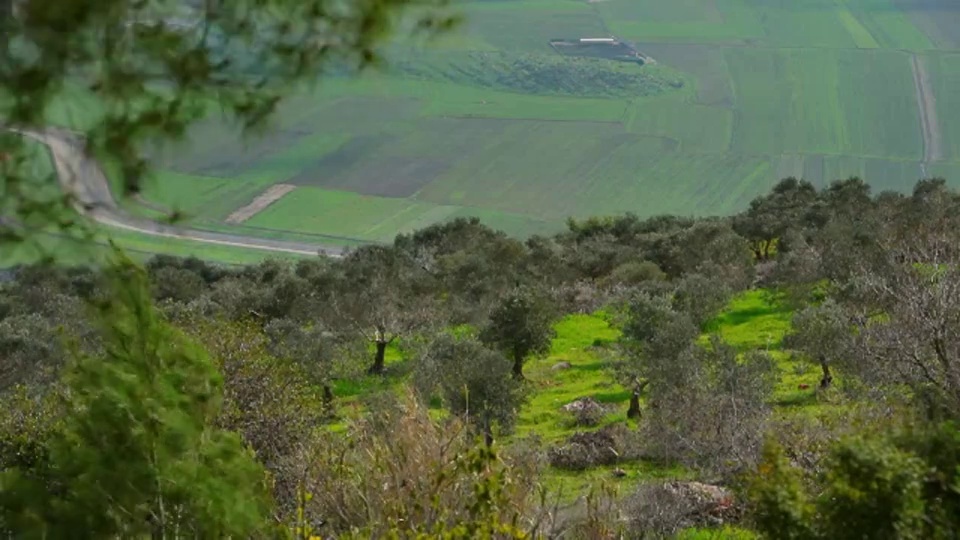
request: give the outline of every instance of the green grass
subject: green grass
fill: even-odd
[[[777,362],[780,374],[772,399],[773,403],[791,412],[801,408],[806,413],[821,410],[816,390],[820,375],[819,368],[800,358],[781,350],[783,339],[790,330],[793,313],[771,290],[751,290],[734,298],[723,311],[707,327],[707,332],[719,334],[723,340],[743,352],[754,350],[767,351]],[[807,385],[808,389],[802,389],[800,385]]]
[[[778,349],[785,334],[789,331],[791,311],[779,303],[773,293],[765,290],[754,290],[742,294],[731,301],[723,312],[707,325],[707,332],[717,332],[725,342],[742,350],[759,349]]]
[[[696,103],[727,108],[732,108],[735,103],[731,77],[725,58],[724,49],[712,45],[646,42],[638,44],[638,49],[661,63],[669,65],[688,74],[693,78],[696,91]]]
[[[872,49],[880,48],[880,45],[867,28],[846,8],[842,8],[838,13],[838,17],[853,39],[857,48]]]
[[[462,13],[467,18],[465,33],[497,49],[512,52],[535,52],[550,53],[549,40],[556,38],[573,38],[608,35],[601,20],[586,2],[539,0],[520,0],[507,2],[472,2],[465,4]]]
[[[753,540],[760,537],[757,534],[750,530],[729,526],[715,529],[707,528],[692,528],[683,530],[676,536],[674,540]]]
[[[739,152],[825,154],[879,157],[918,158],[922,153],[918,116],[908,56],[902,53],[882,51],[861,51],[737,49],[728,51],[727,59],[733,75],[738,101],[752,103],[751,108],[740,111],[737,117],[732,149]],[[863,88],[875,88],[865,95]]]
[[[517,437],[535,433],[546,442],[554,442],[574,432],[571,415],[561,410],[564,405],[584,397],[591,397],[616,408],[609,420],[625,420],[626,403],[629,399],[629,393],[624,387],[613,380],[599,351],[594,348],[594,343],[609,343],[619,338],[619,331],[611,327],[607,321],[596,315],[574,315],[566,317],[554,327],[557,333],[548,355],[529,361],[524,370],[532,390],[531,398],[521,411],[517,427]],[[565,370],[552,370],[553,365],[566,361],[572,366]]]

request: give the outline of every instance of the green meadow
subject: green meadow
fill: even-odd
[[[674,0],[559,0],[467,1],[457,4],[465,21],[454,33],[429,43],[399,37],[383,47],[384,66],[355,78],[331,77],[295,93],[279,111],[267,136],[248,139],[218,113],[194,128],[184,143],[151,150],[158,169],[143,193],[150,206],[183,210],[195,226],[274,238],[328,237],[342,243],[389,242],[398,233],[461,216],[479,216],[485,223],[521,237],[561,230],[567,218],[628,212],[644,216],[668,213],[702,215],[735,213],[783,176],[803,177],[819,185],[850,176],[862,176],[878,189],[907,190],[925,173],[945,176],[954,184],[960,163],[957,85],[960,75],[960,15],[960,6],[948,0]],[[551,45],[551,40],[614,35],[653,61],[644,65],[560,54]],[[912,58],[924,58],[926,87],[936,102],[929,112],[938,127],[936,141],[924,141]],[[97,107],[76,91],[50,111],[52,121],[78,126],[91,121]],[[296,187],[241,224],[225,223],[226,218],[278,182]],[[924,163],[925,149],[936,143],[942,150],[938,161]],[[149,213],[142,205],[131,205],[134,212]]]

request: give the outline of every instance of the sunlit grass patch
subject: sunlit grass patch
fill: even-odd
[[[616,381],[609,368],[605,345],[616,340],[620,334],[619,330],[613,327],[599,314],[589,315],[569,315],[555,325],[557,333],[546,356],[530,360],[524,368],[530,393],[528,401],[520,412],[517,425],[517,436],[535,433],[546,442],[554,442],[575,432],[572,415],[560,409],[565,405],[581,398],[590,397],[611,407],[605,422],[625,420],[626,403],[630,394]],[[568,363],[569,367],[565,369],[553,369],[559,363]]]
[[[642,461],[630,461],[608,466],[600,466],[580,471],[575,471],[550,468],[543,475],[544,488],[565,502],[587,494],[603,485],[613,487],[619,496],[627,496],[642,483],[657,480],[686,480],[693,479],[695,475],[690,471],[678,466],[669,466],[659,463]],[[617,468],[623,475],[618,477],[612,473]]]
[[[756,289],[744,293],[734,298],[723,312],[707,325],[707,333],[718,332],[725,342],[741,350],[757,349],[776,350],[780,348],[783,339],[790,328],[792,311],[776,297],[776,293],[765,289]]]

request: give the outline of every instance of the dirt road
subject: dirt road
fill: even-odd
[[[924,155],[922,167],[924,175],[926,175],[926,166],[931,163],[942,159],[942,140],[937,117],[935,97],[929,80],[929,76],[924,59],[915,54],[910,57],[916,92],[916,96],[920,118],[924,147]]]
[[[184,239],[210,244],[260,250],[268,252],[304,255],[324,255],[334,257],[341,257],[345,248],[338,246],[277,240],[177,227],[129,215],[117,205],[110,190],[108,181],[102,169],[96,161],[86,155],[81,138],[69,131],[55,128],[50,128],[43,130],[13,130],[45,144],[51,151],[59,181],[63,189],[74,196],[76,209],[82,214],[97,222],[108,226],[157,237]]]

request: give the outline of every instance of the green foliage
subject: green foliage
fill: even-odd
[[[96,357],[80,355],[65,376],[63,425],[52,434],[49,443],[49,471],[39,479],[18,468],[5,470],[0,487],[5,524],[18,536],[134,536],[188,531],[197,536],[248,535],[264,526],[268,506],[265,491],[265,474],[236,435],[213,427],[222,403],[222,381],[203,350],[159,318],[151,303],[143,272],[128,261],[118,260],[110,271],[112,297],[98,306],[98,317],[104,337],[104,354]]]
[[[752,515],[758,529],[762,531],[770,538],[781,538],[789,540],[805,540],[813,537],[811,518],[815,515],[815,509],[804,489],[802,472],[791,465],[783,450],[772,442],[768,442],[764,448],[761,462],[757,468],[757,472],[749,486],[748,497],[755,506],[755,510]]]
[[[273,497],[277,505],[277,512],[285,516],[293,511],[300,475],[299,454],[309,443],[332,411],[333,403],[314,382],[311,376],[311,367],[317,367],[313,374],[323,374],[328,365],[310,366],[315,359],[271,355],[268,338],[260,328],[248,322],[230,322],[199,318],[179,322],[196,341],[203,344],[223,378],[224,403],[216,419],[216,427],[238,434],[271,475]],[[294,336],[290,348],[299,347]]]
[[[504,351],[514,362],[513,372],[515,377],[523,378],[522,366],[528,355],[547,352],[551,339],[555,334],[551,324],[554,318],[553,308],[543,296],[534,290],[523,288],[517,288],[506,295],[494,309],[487,324],[480,333],[479,339],[484,343]]]
[[[0,15],[6,38],[0,54],[3,58],[3,82],[0,86],[0,115],[5,123],[30,128],[45,125],[70,94],[64,89],[80,83],[93,97],[85,106],[87,118],[82,127],[91,153],[116,163],[124,194],[137,193],[149,165],[141,153],[145,145],[181,139],[193,123],[214,111],[211,100],[235,122],[235,127],[251,133],[263,127],[279,101],[297,85],[335,67],[351,69],[368,66],[377,59],[376,47],[396,25],[396,13],[400,8],[421,7],[409,28],[429,34],[449,28],[454,20],[429,9],[445,5],[443,1],[381,0],[332,7],[330,2],[293,2],[286,0],[187,3],[158,0],[135,2],[127,0],[66,0],[55,5],[44,1],[22,2]],[[4,162],[4,213],[31,220],[30,224],[75,229],[69,198],[50,197],[49,190],[35,189],[35,179]],[[16,164],[25,153],[17,135],[5,134],[0,139],[0,149]],[[3,231],[20,240],[30,232],[5,225]]]
[[[796,350],[810,359],[821,364],[824,371],[823,387],[828,386],[832,378],[828,370],[828,366],[842,360],[844,356],[852,353],[853,334],[848,315],[834,300],[828,299],[820,305],[808,307],[795,315],[792,322],[793,330],[784,340],[785,346]]]
[[[751,243],[754,254],[758,260],[767,260],[774,254],[775,241],[792,228],[801,226],[816,197],[816,188],[808,182],[791,178],[787,178],[780,181],[769,194],[757,197],[750,204],[749,209],[734,220],[734,229]]]
[[[435,390],[439,391],[445,405],[454,414],[462,417],[487,436],[492,436],[492,429],[496,426],[506,434],[512,430],[523,397],[521,385],[511,375],[512,365],[510,360],[470,338],[457,338],[448,334],[440,334],[434,338],[420,355],[417,361],[414,375],[415,383],[425,397],[431,396]]]
[[[863,436],[848,439],[835,446],[826,462],[825,471],[817,480],[822,487],[820,491],[811,493],[800,470],[791,465],[781,449],[774,445],[768,445],[761,464],[749,483],[748,496],[755,507],[754,520],[764,537],[801,539],[832,538],[951,538],[958,525],[956,511],[960,502],[960,455],[957,451],[958,432],[955,425],[948,423],[917,428],[886,436]]]
[[[4,412],[0,417],[0,470],[18,469],[29,475],[41,476],[46,473],[49,458],[48,443],[50,438],[60,427],[60,406],[53,392],[31,393],[26,387],[17,387],[4,395],[0,401],[0,407]]]
[[[377,412],[348,425],[345,436],[320,438],[309,450],[309,465],[303,490],[311,496],[304,503],[303,514],[307,522],[322,520],[327,522],[316,532],[351,538],[484,538],[519,535],[518,527],[528,525],[520,520],[532,509],[536,466],[524,458],[499,452],[498,445],[486,446],[466,431],[457,417],[438,422],[432,419],[421,401],[408,392],[398,400],[389,396],[381,400]]]

